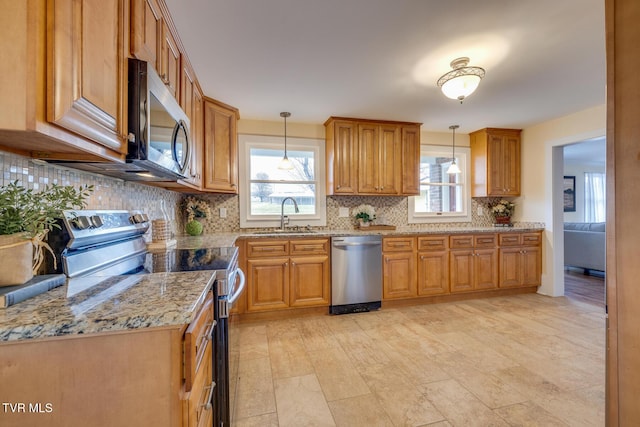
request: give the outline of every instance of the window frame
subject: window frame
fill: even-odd
[[[250,207],[251,199],[250,160],[250,152],[252,148],[279,150],[284,154],[284,137],[276,136],[241,134],[238,136],[239,150],[239,188],[240,228],[272,228],[280,226],[280,215],[252,215]],[[325,163],[325,139],[287,137],[287,151],[312,151],[314,156],[316,214],[292,214],[289,201],[285,207],[285,213],[289,218],[289,226],[326,226],[326,196]]]
[[[420,196],[412,196],[408,198],[408,223],[437,223],[468,222],[472,222],[471,199],[470,147],[456,147],[456,162],[461,170],[462,177],[461,181],[462,193],[462,212],[415,212],[415,201]],[[420,151],[420,157],[426,155],[440,157],[451,157],[452,148],[447,146],[421,144]]]

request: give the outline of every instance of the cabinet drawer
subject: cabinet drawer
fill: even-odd
[[[479,235],[474,235],[474,248],[490,248],[495,247],[497,242],[497,238],[495,234],[483,234]]]
[[[474,243],[474,235],[451,235],[450,238],[450,245],[451,249],[464,248],[472,248]]]
[[[541,245],[541,233],[537,232],[539,233],[523,233],[522,236],[522,244],[528,246],[537,246]]]
[[[390,237],[388,238],[383,238],[383,252],[407,252],[415,250],[416,240],[414,237]]]
[[[289,254],[289,242],[286,240],[258,240],[254,241],[248,241],[246,245],[247,249],[247,257],[267,257],[287,255]]]
[[[212,396],[215,391],[216,383],[212,381],[212,350],[210,345],[205,353],[206,362],[196,377],[192,388],[190,392],[186,393],[183,402],[183,425],[190,427],[196,427],[211,426],[213,413],[213,408],[211,404]]]
[[[430,236],[426,237],[418,237],[417,243],[419,251],[437,251],[446,250],[448,247],[448,236]]]
[[[188,327],[184,336],[184,361],[185,391],[190,391],[193,385],[194,379],[200,370],[202,365],[209,362],[205,356],[208,350],[210,353],[212,331],[215,325],[213,306],[214,301],[213,292],[209,292],[203,306],[194,320]]]
[[[290,251],[291,255],[307,255],[328,254],[329,250],[329,239],[306,239],[302,240],[290,240]]]
[[[499,245],[502,246],[520,246],[522,243],[522,235],[518,233],[509,233],[507,234],[500,234],[499,237]]]

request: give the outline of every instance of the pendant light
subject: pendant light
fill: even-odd
[[[447,174],[458,174],[462,172],[456,163],[455,152],[455,130],[460,127],[458,126],[460,125],[453,125],[449,127],[453,132],[453,151],[452,155],[453,159],[451,164],[447,170]]]
[[[285,170],[289,170],[293,169],[293,165],[288,158],[287,153],[287,133],[286,122],[287,118],[291,116],[291,112],[280,112],[280,116],[284,118],[284,143],[285,141],[284,155],[279,165],[278,164],[278,169]]]
[[[450,65],[453,69],[442,76],[438,79],[437,84],[441,89],[444,95],[451,99],[457,99],[462,103],[464,99],[476,90],[481,80],[485,75],[485,71],[482,67],[468,66],[469,61],[469,57],[462,57],[453,60]]]

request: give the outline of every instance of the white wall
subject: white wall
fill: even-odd
[[[559,296],[564,295],[564,262],[563,227],[564,217],[562,199],[563,159],[562,145],[604,136],[606,129],[606,105],[599,106],[523,129],[522,137],[522,197],[517,201],[521,207],[519,221],[545,222],[545,240],[543,244],[543,266],[542,285],[538,292],[546,295]]]

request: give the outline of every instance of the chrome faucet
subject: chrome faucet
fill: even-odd
[[[299,210],[298,205],[294,198],[290,197],[286,197],[282,200],[281,209],[280,229],[284,231],[285,229],[285,225],[289,223],[289,218],[290,217],[285,217],[284,212],[284,205],[287,200],[291,200],[293,202],[295,210],[295,213],[299,213]]]

